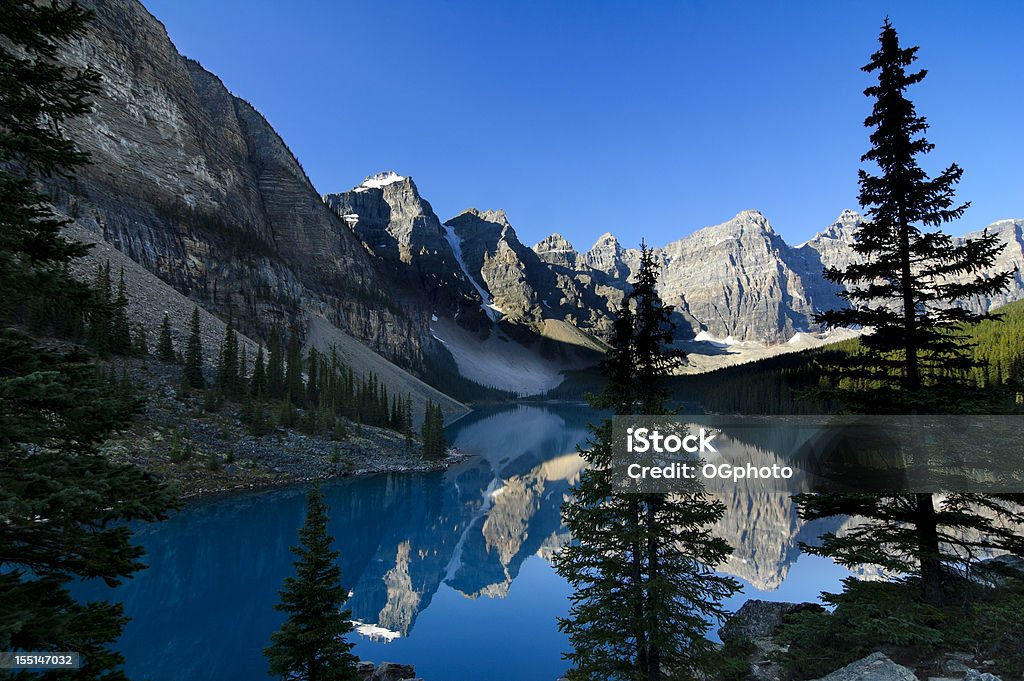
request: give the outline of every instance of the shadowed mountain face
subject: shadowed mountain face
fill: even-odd
[[[417,406],[427,397],[444,404],[446,412],[464,411],[460,405],[427,388],[403,371],[422,372],[424,339],[429,339],[429,315],[393,295],[390,277],[336,212],[325,206],[283,140],[251,105],[230,93],[217,77],[177,52],[162,25],[134,0],[84,0],[82,4],[96,13],[85,38],[63,51],[62,60],[73,66],[91,65],[102,77],[93,112],[67,122],[66,134],[91,156],[89,164],[75,170],[74,179],[50,178],[47,183],[58,210],[75,221],[74,233],[88,232],[89,240],[117,250],[168,285],[166,299],[159,298],[160,286],[128,290],[132,299],[147,296],[145,306],[154,310],[177,309],[176,295],[224,318],[230,309],[242,330],[252,338],[265,337],[274,326],[295,326],[308,345],[332,343],[353,349],[344,354],[358,372],[374,371],[396,394],[414,391]]]

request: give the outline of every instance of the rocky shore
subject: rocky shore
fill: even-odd
[[[906,651],[895,648],[891,650],[880,650],[835,670],[814,681],[1010,681],[1009,677],[1000,677],[994,673],[993,661],[966,650],[954,650],[942,651],[926,661],[912,660]],[[787,616],[809,610],[824,612],[822,606],[816,603],[773,602],[753,599],[747,601],[718,632],[724,645],[747,645],[751,651],[749,658],[749,672],[743,681],[785,681],[786,675],[776,660],[775,654],[786,650],[776,637]],[[1004,556],[981,561],[975,568],[980,583],[999,589],[1001,577],[1009,570],[1024,578],[1024,559]]]
[[[444,459],[426,460],[421,456],[420,441],[388,429],[348,423],[345,437],[334,439],[304,434],[294,429],[278,428],[263,436],[253,436],[240,421],[240,406],[228,404],[215,412],[204,411],[201,397],[181,395],[175,386],[179,367],[137,359],[126,359],[111,365],[116,373],[127,371],[145,403],[141,413],[128,428],[106,442],[102,451],[112,460],[137,466],[152,473],[176,488],[181,498],[194,498],[227,492],[257,489],[346,476],[390,472],[420,472],[444,469],[468,456],[451,448]]]

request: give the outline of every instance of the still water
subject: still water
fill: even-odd
[[[447,429],[448,440],[474,457],[442,473],[376,475],[323,484],[345,585],[353,592],[347,604],[362,627],[354,653],[364,660],[410,663],[426,681],[553,681],[566,670],[560,654],[568,645],[555,620],[567,613],[569,588],[550,566],[549,557],[570,539],[560,522],[560,505],[583,467],[575,447],[586,440],[594,413],[581,405],[518,405],[474,413]],[[267,677],[263,648],[284,617],[273,609],[284,578],[292,572],[290,547],[304,518],[305,489],[297,487],[193,503],[164,523],[140,526],[135,539],[146,549],[149,568],[113,591],[91,585],[78,595],[121,600],[130,619],[120,643],[130,678],[158,681],[259,679]],[[718,530],[737,550],[723,570],[740,578],[745,590],[729,604],[736,608],[747,598],[799,601],[815,599],[821,590],[835,590],[846,572],[828,561],[801,554],[796,544],[834,527],[801,523],[786,496],[738,492],[726,501],[729,511]]]

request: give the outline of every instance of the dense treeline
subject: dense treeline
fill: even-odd
[[[446,444],[443,431],[443,414],[440,406],[428,400],[422,429],[423,457],[431,459],[442,459],[446,450]]]
[[[373,372],[360,377],[340,359],[335,348],[324,354],[312,347],[304,357],[296,330],[284,335],[279,328],[271,332],[266,349],[261,343],[251,363],[239,340],[234,321],[230,315],[217,358],[214,380],[210,383],[204,373],[198,306],[193,310],[183,358],[182,391],[202,391],[207,411],[219,411],[226,401],[239,403],[241,419],[255,436],[266,434],[276,427],[297,428],[311,434],[343,439],[348,436],[347,422],[354,423],[358,433],[362,425],[388,428],[404,434],[411,440],[413,432],[412,395],[389,395],[387,388]],[[167,360],[180,356],[174,350],[169,319],[165,316],[158,343],[158,357]]]
[[[205,373],[199,309],[193,308],[184,347],[176,349],[171,319],[165,312],[152,352],[159,361],[181,364],[181,394],[201,392],[206,410],[216,412],[228,401],[240,404],[240,418],[255,436],[267,434],[277,427],[297,428],[309,434],[341,439],[349,436],[348,421],[359,432],[363,425],[388,428],[405,435],[411,442],[414,432],[411,395],[389,395],[387,388],[373,372],[360,377],[340,359],[334,348],[323,354],[313,348],[304,357],[296,331],[285,334],[277,327],[271,332],[266,349],[261,345],[251,360],[240,340],[230,311],[212,382]],[[109,260],[98,268],[87,289],[88,305],[59,307],[50,311],[38,304],[27,305],[23,313],[36,333],[51,333],[88,347],[100,356],[149,356],[150,346],[145,326],[132,322],[128,309],[128,292],[122,268],[115,285]],[[128,404],[137,399],[136,390],[127,375],[106,374]],[[423,450],[426,457],[441,457],[444,450],[442,437]],[[430,425],[440,433],[444,422],[439,405],[433,405],[437,412]]]
[[[973,357],[982,365],[972,370],[972,376],[979,387],[986,387],[1003,385],[1020,386],[1024,380],[1024,301],[1018,301],[998,309],[997,312],[1002,316],[1001,320],[990,320],[982,321],[971,329],[970,337],[974,345]]]
[[[813,394],[813,389],[822,386],[827,380],[821,360],[832,354],[857,352],[858,342],[854,339],[819,348],[767,358],[702,374],[676,376],[671,384],[676,398],[698,402],[706,411],[722,413],[762,414],[803,414],[828,413],[838,408],[838,404],[828,398]]]

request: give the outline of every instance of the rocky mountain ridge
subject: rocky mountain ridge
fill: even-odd
[[[446,389],[461,375],[477,383],[520,393],[536,392],[557,383],[564,368],[595,362],[611,333],[611,321],[637,267],[639,254],[606,232],[584,253],[556,233],[531,247],[522,242],[505,212],[470,209],[444,222],[409,178],[392,171],[374,176],[349,191],[319,196],[285,142],[251,105],[229,92],[218,77],[178,53],[163,27],[137,0],[84,0],[96,17],[86,38],[71,45],[61,57],[71,65],[94,67],[103,77],[93,112],[67,123],[66,132],[92,159],[72,178],[51,178],[46,185],[59,210],[99,241],[116,249],[176,291],[222,319],[230,312],[252,339],[266,338],[273,328],[294,327],[308,346],[344,343],[365,360],[360,368],[393,377],[400,393],[418,376]],[[813,313],[838,304],[837,289],[821,276],[822,267],[850,262],[850,243],[860,217],[848,211],[807,243],[790,247],[758,211],[744,211],[731,219],[654,249],[663,266],[662,295],[677,308],[680,336],[719,356],[728,343],[779,344],[813,328]],[[998,265],[1012,267],[1024,261],[1020,219],[993,224],[1009,245]],[[1019,273],[1011,293],[976,304],[987,307],[1017,299],[1024,288]]]
[[[528,346],[530,334],[542,336],[551,320],[567,324],[599,341],[610,341],[611,321],[638,267],[640,251],[624,247],[611,232],[603,234],[588,251],[579,251],[557,232],[528,248],[521,242],[504,211],[469,209],[441,224],[418,193],[412,178],[386,172],[345,193],[325,195],[324,201],[346,219],[371,253],[416,280],[440,283],[418,288],[421,304],[432,309],[434,335],[451,350],[450,338],[440,334],[437,318],[451,319],[485,339],[494,329]],[[808,241],[791,247],[760,211],[747,210],[720,224],[709,226],[652,250],[662,269],[660,288],[663,299],[675,307],[680,339],[694,339],[687,349],[696,350],[745,345],[769,352],[788,343],[794,348],[833,337],[813,322],[815,313],[844,305],[839,286],[827,280],[822,272],[829,267],[843,268],[860,257],[851,249],[862,216],[848,209]],[[1024,263],[1024,240],[1021,235],[1022,220],[1007,220],[990,225],[1008,245],[996,266],[1014,270]],[[404,197],[415,197],[428,228],[417,242],[401,216],[385,225],[381,222],[391,209],[398,217],[409,213]],[[987,309],[1022,297],[1024,286],[1019,270],[1012,290],[996,299],[970,302],[977,309]],[[371,198],[375,203],[371,209],[364,206]],[[373,188],[385,180],[383,191]]]

